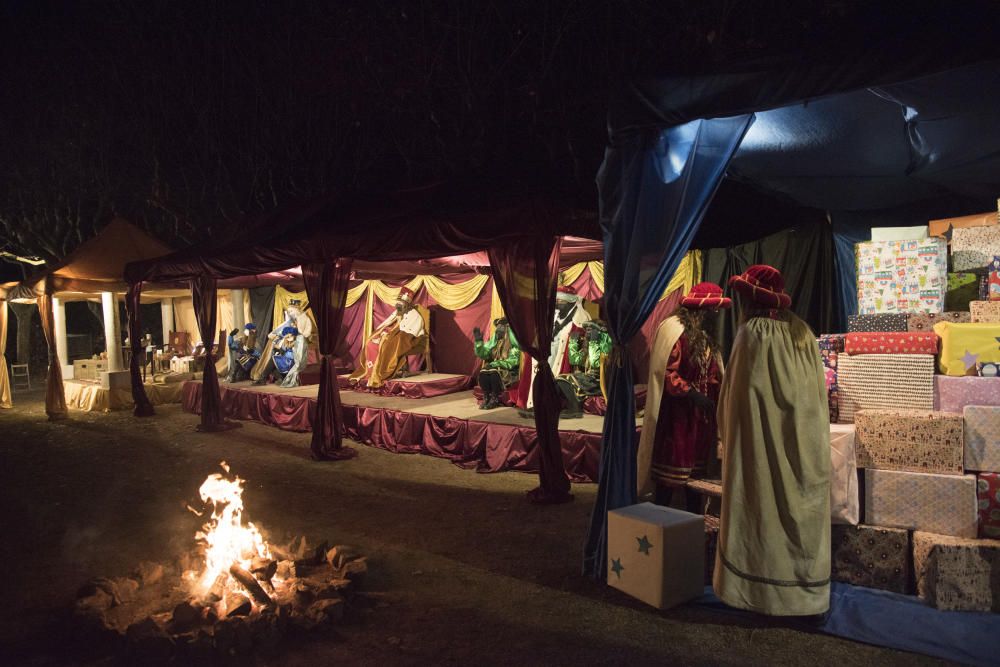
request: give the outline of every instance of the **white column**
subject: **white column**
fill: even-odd
[[[233,317],[233,328],[242,330],[246,324],[245,303],[245,291],[242,289],[231,289],[230,293]]]
[[[108,370],[112,372],[124,370],[122,354],[122,339],[120,333],[120,324],[117,300],[115,294],[111,292],[101,292],[102,301],[104,325],[108,363]]]
[[[68,358],[68,346],[65,311],[65,303],[56,297],[53,297],[53,320],[55,332],[57,353],[60,363],[63,367],[65,377],[66,366],[71,364]]]
[[[170,334],[174,329],[174,319],[173,298],[165,298],[160,301],[161,310],[162,334],[163,346],[167,346],[171,344],[170,338]]]

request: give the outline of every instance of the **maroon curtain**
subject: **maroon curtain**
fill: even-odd
[[[125,303],[128,322],[128,335],[132,352],[129,366],[132,396],[134,403],[134,415],[138,417],[150,416],[154,415],[154,409],[146,394],[141,376],[141,365],[145,359],[145,351],[141,338],[141,310],[140,303],[142,284],[141,282],[129,286]]]
[[[201,422],[197,429],[202,431],[218,431],[228,427],[222,414],[219,381],[215,365],[214,346],[217,335],[217,280],[204,274],[191,281],[193,305],[201,338],[205,349],[205,360],[203,372],[203,384]]]
[[[58,357],[55,336],[53,305],[53,298],[49,292],[37,297],[37,304],[44,336],[47,342],[48,356],[48,363],[45,402],[45,410],[49,420],[59,420],[67,417],[67,410],[62,375],[61,362]]]
[[[559,271],[560,239],[555,236],[527,237],[489,249],[489,257],[500,298],[511,326],[523,350],[538,362],[538,371],[533,382],[534,417],[538,436],[540,486],[529,493],[529,498],[536,503],[558,503],[572,500],[569,479],[565,472],[558,431],[560,399],[548,361],[551,349],[556,289]]]
[[[307,264],[302,267],[307,295],[316,320],[321,364],[316,418],[313,427],[311,446],[313,458],[319,460],[339,460],[353,457],[356,452],[342,445],[343,418],[334,355],[342,334],[342,326],[351,267],[351,258],[340,258],[333,262]]]

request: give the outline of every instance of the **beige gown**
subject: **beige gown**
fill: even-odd
[[[818,615],[828,610],[830,593],[830,453],[828,407],[823,369],[815,340],[805,350],[794,346],[787,323],[767,318],[751,318],[738,332],[722,386],[718,409],[719,432],[723,445],[723,494],[720,531],[713,583],[716,595],[728,605],[770,615]]]

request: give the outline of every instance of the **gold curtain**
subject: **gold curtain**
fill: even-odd
[[[360,282],[358,285],[352,288],[348,289],[345,305],[345,308],[353,306],[362,296],[365,296],[369,288],[369,281],[365,280]]]
[[[686,294],[695,284],[701,282],[703,269],[702,260],[702,252],[698,250],[690,250],[685,255],[660,298],[661,301],[666,298],[677,289],[683,289]],[[605,289],[605,277],[603,261],[588,261],[573,265],[562,272],[562,284],[569,285],[579,279],[585,269],[589,269],[596,286],[603,293]]]
[[[312,322],[314,331],[318,332],[316,321],[312,310],[307,310],[309,302],[306,291],[296,292],[292,292],[277,284],[275,288],[274,310],[273,321],[275,328],[285,320],[285,311],[288,306],[291,299],[297,299],[301,301],[300,309],[304,311]],[[266,336],[269,332],[258,332],[258,335],[262,335]]]
[[[491,282],[492,295],[491,304],[491,313],[490,322],[488,326],[489,333],[492,334],[493,328],[493,322],[505,315],[501,300],[500,299],[495,280]]]
[[[0,299],[0,408],[13,408],[10,383],[5,355],[5,351],[7,338],[8,304],[7,299]]]
[[[450,284],[436,276],[423,276],[423,286],[431,297],[442,307],[448,310],[461,310],[470,306],[478,299],[489,280],[491,276],[480,274],[469,280],[456,284]]]

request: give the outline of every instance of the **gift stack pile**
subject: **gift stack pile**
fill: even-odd
[[[873,241],[857,244],[859,314],[850,320],[847,334],[821,335],[819,342],[829,388],[833,471],[833,579],[903,593],[916,592],[938,609],[1000,610],[1000,376],[1000,226],[994,214],[931,222],[928,228],[873,230]]]

